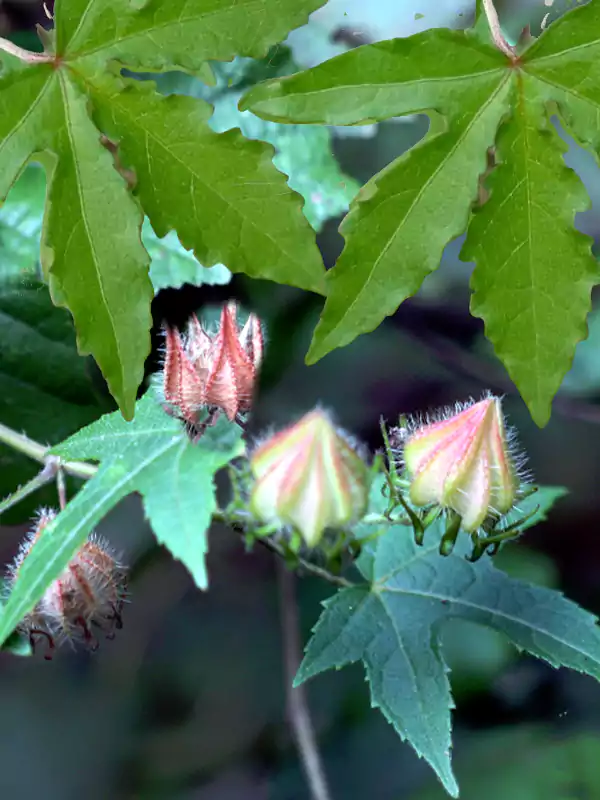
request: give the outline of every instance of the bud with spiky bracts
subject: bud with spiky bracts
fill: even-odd
[[[482,400],[457,407],[452,411],[447,411],[431,421],[409,423],[402,436],[402,451],[404,463],[410,480],[410,499],[416,507],[436,504],[459,515],[462,529],[471,533],[477,531],[487,519],[500,517],[512,509],[519,495],[522,467],[522,458],[515,457],[512,432],[507,431],[499,398],[489,395]]]
[[[337,429],[325,411],[317,409],[302,417],[298,422],[269,438],[255,449],[250,458],[250,465],[255,481],[251,492],[250,507],[254,514],[267,522],[291,526],[299,532],[308,546],[316,546],[327,528],[338,528],[359,520],[365,513],[368,501],[369,475],[367,466],[345,433]]]
[[[223,412],[230,421],[238,420],[251,409],[257,376],[263,353],[263,336],[261,323],[256,315],[250,314],[245,325],[241,329],[237,321],[237,304],[232,301],[223,306],[218,330],[212,335],[207,332],[195,315],[191,319],[185,336],[176,329],[165,329],[166,348],[164,364],[162,391],[166,405],[193,430],[199,429],[201,412],[207,409],[211,411],[210,423],[214,423],[219,413]]]
[[[40,639],[45,639],[48,645],[45,657],[50,659],[56,645],[68,641],[73,642],[82,640],[91,649],[96,649],[98,643],[92,631],[93,626],[104,632],[108,638],[113,638],[115,630],[122,627],[121,612],[127,596],[125,569],[117,560],[109,544],[102,538],[92,533],[73,557],[61,575],[48,586],[42,597],[31,612],[20,623],[19,630],[28,635],[33,650]],[[57,516],[54,509],[41,509],[38,513],[34,527],[26,538],[9,570],[9,584],[13,585],[34,543],[48,524]]]

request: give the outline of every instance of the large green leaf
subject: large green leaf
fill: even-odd
[[[260,119],[249,111],[241,111],[236,107],[245,87],[275,74],[289,74],[297,69],[286,47],[278,47],[270,52],[267,58],[260,61],[239,58],[228,64],[215,64],[216,85],[208,88],[201,81],[187,74],[175,72],[162,75],[157,82],[160,91],[167,94],[175,93],[204,98],[213,106],[214,112],[209,123],[212,129],[220,133],[238,127],[246,138],[264,141],[274,146],[276,153],[272,161],[277,168],[289,176],[288,185],[304,197],[304,214],[317,232],[326,220],[346,212],[352,199],[360,189],[358,183],[342,172],[332,150],[332,138],[329,130],[321,126],[284,125]]]
[[[151,69],[189,68],[206,79],[206,59],[229,59],[237,52],[261,56],[293,27],[302,24],[324,0],[188,0],[133,2],[126,0],[63,0],[56,3],[54,33],[43,37],[48,51],[22,64],[0,53],[0,204],[31,157],[41,160],[50,179],[42,241],[42,266],[55,303],[67,306],[74,317],[80,353],[93,353],[126,419],[131,417],[150,344],[152,286],[148,274],[149,257],[140,239],[144,210],[161,238],[174,228],[185,247],[205,256],[207,267],[222,261],[232,269],[322,292],[324,270],[312,231],[301,215],[301,201],[271,163],[270,150],[230,132],[219,138],[207,129],[205,105],[189,100],[163,101],[151,91],[120,91],[114,62]],[[93,126],[93,112],[107,122],[108,132]],[[145,209],[135,200],[126,178],[133,183]],[[109,132],[122,144],[123,152],[102,134]],[[106,103],[115,103],[108,114]]]
[[[272,167],[272,147],[259,142],[243,140],[238,130],[216,135],[208,126],[210,107],[201,100],[174,95],[163,98],[155,92],[153,83],[136,81],[119,82],[104,80],[92,89],[100,127],[118,140],[124,161],[135,169],[137,180],[136,191],[156,233],[161,236],[176,228],[180,240],[206,266],[223,263],[234,272],[242,271],[251,276],[291,283],[305,289],[322,292],[324,271],[320,255],[314,241],[310,241],[310,227],[301,215],[301,197],[289,190],[284,176]],[[173,186],[177,186],[177,196],[173,197]]]
[[[486,154],[498,136],[496,156],[499,165],[489,181],[490,198],[474,216],[463,255],[477,262],[473,278],[473,313],[484,318],[486,333],[540,426],[548,421],[552,399],[571,364],[576,344],[585,336],[591,289],[600,272],[591,252],[591,240],[574,230],[573,216],[588,205],[584,189],[562,160],[564,148],[549,122],[549,103],[557,103],[562,117],[580,141],[599,151],[598,117],[600,110],[600,5],[594,1],[563,16],[514,62],[495,50],[484,30],[482,15],[473,32],[428,31],[410,37],[358,48],[302,73],[273,80],[252,89],[240,104],[263,118],[283,122],[355,125],[422,110],[432,117],[428,138],[373,178],[359,194],[341,228],[347,243],[339,260],[328,276],[327,302],[307,359],[311,362],[373,329],[419,288],[426,275],[438,266],[444,245],[467,228],[471,207],[476,199],[478,178],[486,170]]]
[[[418,548],[408,527],[393,525],[366,548],[357,563],[365,583],[342,590],[325,602],[325,609],[308,645],[295,683],[300,683],[325,670],[362,660],[365,666],[373,705],[378,707],[400,734],[429,762],[450,794],[458,797],[458,789],[450,764],[450,713],[452,701],[440,640],[445,622],[454,618],[487,626],[505,634],[512,643],[557,667],[564,665],[600,679],[600,632],[594,617],[556,592],[514,579],[494,567],[490,557],[473,564],[464,557],[468,549],[463,541],[452,556],[439,555],[440,526],[427,530],[426,545]]]
[[[66,311],[53,307],[46,287],[35,282],[14,281],[0,281],[0,422],[41,442],[55,444],[96,418],[111,407],[95,388],[90,360],[78,357],[72,322]],[[0,498],[14,492],[15,488],[33,477],[40,470],[40,465],[4,445],[0,445]],[[55,503],[56,493],[54,486],[38,492],[2,516],[2,524],[21,522],[31,514],[36,506]]]
[[[168,416],[153,396],[147,395],[138,403],[134,421],[126,422],[119,413],[106,415],[51,451],[67,459],[95,459],[101,462],[97,472],[36,541],[19,572],[19,576],[0,617],[0,643],[4,642],[23,616],[39,600],[49,583],[58,577],[95,525],[124,497],[134,491],[142,495],[145,511],[158,541],[168,547],[172,554],[186,564],[199,588],[207,588],[205,557],[208,548],[206,535],[216,505],[214,479],[215,473],[244,450],[240,429],[222,418],[214,428],[209,428],[198,444],[193,444],[178,421]]]
[[[124,414],[131,416],[150,343],[149,330],[151,321],[149,305],[153,289],[148,277],[148,257],[140,241],[141,212],[128,191],[124,180],[113,167],[112,157],[99,141],[99,134],[88,117],[85,97],[68,75],[43,64],[19,72],[0,81],[0,200],[4,198],[32,152],[45,151],[51,175],[43,234],[42,260],[55,301],[68,306],[75,319],[80,352],[93,354]]]
[[[326,0],[181,0],[134,2],[125,0],[57,0],[55,12],[56,18],[57,52],[66,54],[67,59],[82,58],[105,61],[115,56],[129,66],[141,66],[158,70],[177,67],[194,71],[200,70],[207,59],[227,61],[237,54],[256,57],[265,55],[269,47],[285,38],[290,30],[307,22],[309,14],[325,4]]]

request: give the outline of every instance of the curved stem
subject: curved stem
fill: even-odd
[[[483,6],[491,33],[496,47],[500,50],[512,60],[516,60],[516,55],[515,51],[508,43],[502,32],[497,11],[492,0],[483,0]]]
[[[54,56],[46,53],[35,53],[27,50],[16,45],[10,41],[0,37],[0,50],[4,51],[13,56],[26,63],[49,63],[54,60]]]
[[[332,800],[330,794],[310,714],[304,685],[294,687],[293,682],[301,661],[301,645],[298,608],[296,593],[296,576],[288,569],[283,561],[277,561],[281,615],[282,636],[285,674],[287,715],[294,734],[298,751],[306,777],[312,800]]]

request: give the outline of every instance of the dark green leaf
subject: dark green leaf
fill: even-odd
[[[438,552],[441,526],[427,530],[426,546],[418,548],[408,526],[392,526],[363,552],[357,563],[367,583],[341,591],[325,602],[325,610],[315,629],[296,679],[297,684],[324,670],[360,660],[364,661],[373,701],[397,730],[434,768],[448,792],[455,797],[459,793],[450,765],[450,712],[452,701],[439,639],[445,622],[455,618],[487,626],[505,634],[512,643],[555,666],[567,666],[595,677],[600,677],[600,633],[594,617],[563,597],[560,593],[519,581],[496,569],[488,556],[474,564],[463,557],[468,548],[466,535],[452,556],[442,557]]]

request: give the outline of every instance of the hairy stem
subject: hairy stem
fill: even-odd
[[[515,50],[509,45],[502,32],[497,11],[492,0],[483,0],[483,6],[491,33],[496,46],[500,50],[512,60],[515,60],[516,56]]]
[[[25,435],[19,433],[0,423],[0,443],[3,443],[12,449],[21,453],[36,461],[45,465],[49,458],[56,458],[48,454],[49,448],[31,439]],[[84,479],[90,479],[96,472],[98,468],[90,463],[74,461],[64,462],[60,461],[60,465],[63,471],[67,474]]]
[[[293,681],[301,662],[301,644],[298,608],[296,593],[296,576],[287,569],[284,561],[277,561],[279,587],[286,693],[286,703],[288,719],[293,731],[296,744],[306,777],[312,800],[332,800],[330,794],[311,719],[304,685],[293,688]]]
[[[9,509],[43,486],[55,480],[59,471],[58,459],[54,458],[49,458],[42,470],[35,477],[19,488],[13,493],[0,502],[0,516]]]
[[[46,53],[35,53],[22,48],[16,45],[10,41],[0,37],[0,49],[26,63],[49,63],[54,61],[54,56]]]

